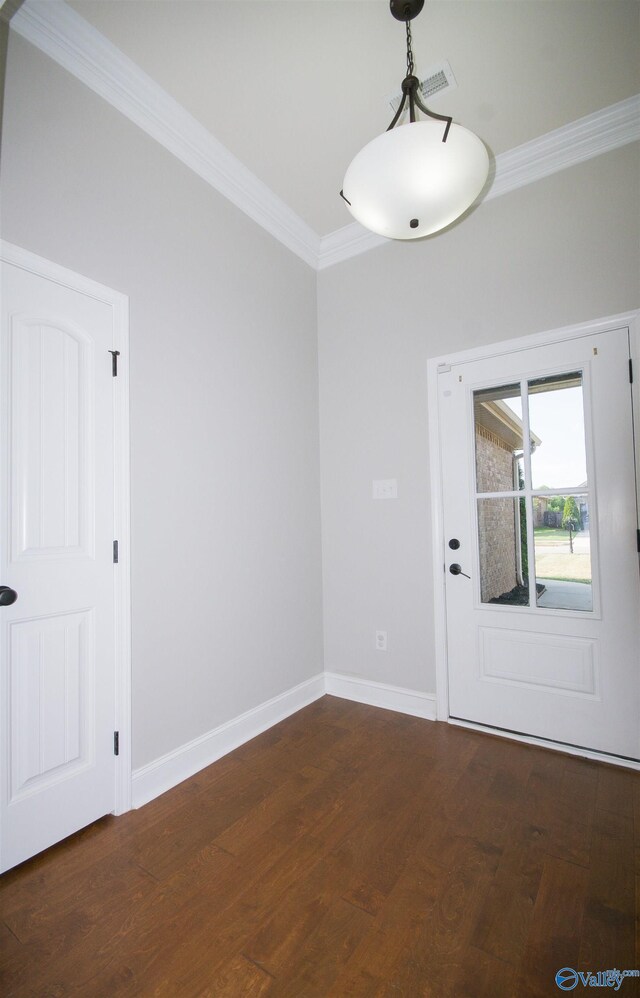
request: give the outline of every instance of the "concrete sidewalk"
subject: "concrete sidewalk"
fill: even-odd
[[[545,591],[538,599],[538,606],[546,608],[569,609],[574,610],[591,611],[593,607],[592,587],[590,584],[542,579],[537,579],[536,582],[545,586]]]

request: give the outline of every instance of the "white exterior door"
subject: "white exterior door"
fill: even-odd
[[[0,870],[9,868],[115,809],[114,721],[115,717],[114,496],[114,392],[111,355],[114,333],[113,310],[106,302],[12,264],[2,263],[2,494],[0,584],[17,593],[0,592],[0,648],[2,744],[0,830]]]
[[[449,698],[449,715],[455,718],[632,759],[640,759],[640,595],[628,330],[623,328],[452,366],[438,374],[438,400],[441,440]]]

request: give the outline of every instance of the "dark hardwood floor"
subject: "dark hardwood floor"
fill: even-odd
[[[636,888],[640,840],[640,774],[465,730],[325,697],[138,811],[103,820],[0,878],[0,992],[4,996],[163,996],[342,998],[349,996],[427,996],[465,998],[560,995],[554,976],[563,966],[586,972],[640,967],[635,945]],[[615,994],[638,995],[640,979],[627,978]]]

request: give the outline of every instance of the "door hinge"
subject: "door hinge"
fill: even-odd
[[[633,359],[629,358],[629,379],[630,383],[633,383],[633,369],[632,360]]]
[[[119,731],[114,731],[114,755],[117,756],[119,755]]]
[[[113,540],[113,564],[117,564],[119,560],[119,544],[118,540]]]
[[[112,357],[112,376],[117,378],[118,374],[118,358],[120,355],[120,351],[116,350],[110,350]]]

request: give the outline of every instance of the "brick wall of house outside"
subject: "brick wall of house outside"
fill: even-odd
[[[514,503],[512,499],[480,500],[478,509],[481,576],[481,598],[483,603],[511,591],[518,583],[516,568],[516,542],[514,516]],[[481,425],[476,424],[476,463],[478,480],[477,489],[482,492],[513,491],[513,452],[498,436]]]

